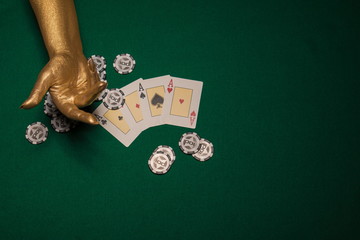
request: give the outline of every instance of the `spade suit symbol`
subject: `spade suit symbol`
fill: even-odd
[[[145,94],[143,92],[140,94],[140,98],[144,99],[145,98]]]
[[[164,98],[156,93],[155,94],[151,100],[151,104],[155,106],[157,107],[155,108],[161,108],[164,101]]]

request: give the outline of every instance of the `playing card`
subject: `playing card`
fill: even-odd
[[[165,93],[165,97],[163,110],[163,114],[165,117],[165,123],[167,124],[190,128],[195,128],[197,121],[203,83],[204,82],[174,77],[171,76],[167,81],[165,85],[166,88]]]
[[[164,84],[170,79],[170,75],[163,76],[144,80],[139,85],[138,93],[140,98],[140,103],[142,110],[143,115],[145,120],[148,127],[156,126],[164,124],[164,119],[163,111],[165,92],[165,88]]]
[[[101,126],[104,128],[122,143],[127,147],[132,143],[141,132],[141,130],[136,127],[136,122],[130,118],[126,119],[123,113],[124,107],[117,110],[110,110],[105,107],[102,103],[93,113],[98,120]]]
[[[142,131],[146,129],[148,127],[144,117],[144,115],[142,111],[142,105],[140,101],[141,100],[139,92],[140,87],[139,87],[143,81],[141,78],[121,88],[124,94],[125,102],[124,106],[123,107],[122,112],[126,120],[127,119],[131,119],[135,122],[135,126],[138,130]]]

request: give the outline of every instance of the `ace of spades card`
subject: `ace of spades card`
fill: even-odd
[[[164,111],[163,113],[165,120],[166,125],[167,124],[195,129],[197,123],[200,101],[202,90],[203,82],[174,77],[167,78],[165,85],[165,96]]]
[[[144,80],[139,84],[138,88],[138,92],[143,115],[147,125],[147,127],[151,127],[160,125],[164,123],[164,117],[163,112],[165,97],[165,87],[164,85],[167,80],[170,79],[170,75],[165,75],[167,76],[163,76]]]

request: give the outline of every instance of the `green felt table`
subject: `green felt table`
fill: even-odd
[[[191,129],[167,125],[146,129],[128,149],[101,127],[81,124],[69,133],[59,134],[51,128],[50,119],[44,115],[42,104],[31,110],[19,110],[19,106],[27,97],[39,72],[49,59],[34,15],[28,1],[1,1],[0,8],[1,97],[0,182],[0,239],[278,239],[360,239],[360,140],[359,81],[360,1],[336,0],[293,1],[197,0],[169,1],[161,0],[109,1],[77,0],[76,5],[85,56],[100,54],[108,61],[107,76],[109,87],[121,87],[141,77],[145,79],[168,74],[204,82],[196,133],[214,142],[215,156],[206,162],[200,162],[182,153],[177,146],[180,136]],[[147,161],[155,147],[162,144],[173,146],[178,157],[167,175],[157,175],[150,172]],[[48,141],[39,145],[30,145],[24,137],[27,124],[41,120],[49,129]],[[119,75],[112,67],[112,61],[118,53],[131,53],[137,61],[136,67],[130,75]]]

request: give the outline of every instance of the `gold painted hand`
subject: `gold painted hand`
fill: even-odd
[[[40,73],[32,91],[29,97],[19,108],[28,109],[39,104],[45,94],[49,90],[55,104],[62,113],[69,118],[91,124],[98,124],[94,115],[78,109],[89,105],[95,100],[100,92],[106,88],[107,84],[100,80],[92,60],[87,60],[82,52],[82,46],[78,26],[75,8],[73,0],[29,0],[37,18],[47,50],[49,54],[50,60]]]
[[[97,124],[97,119],[91,114],[78,109],[90,105],[97,97],[100,92],[106,88],[107,84],[99,79],[95,66],[91,59],[88,62],[84,56],[75,57],[68,54],[63,53],[54,55],[51,59],[39,74],[38,79],[29,97],[21,106],[21,108],[27,109],[38,105],[48,90],[52,97],[53,101],[57,107],[63,114],[69,118],[91,124]]]

